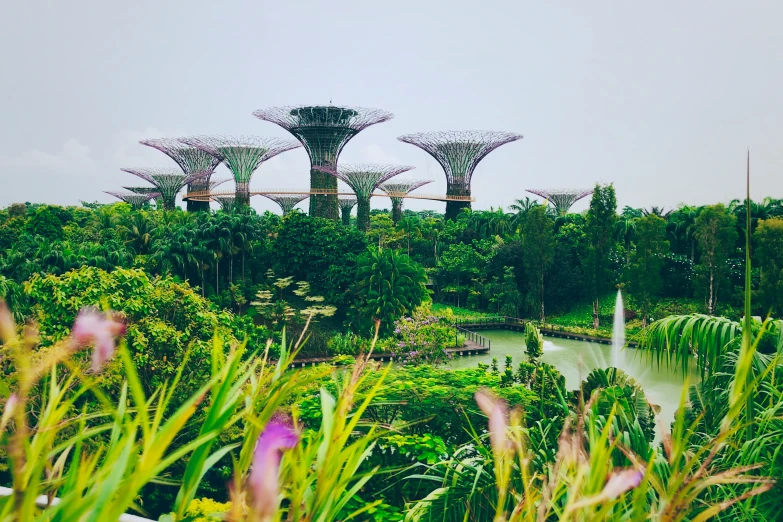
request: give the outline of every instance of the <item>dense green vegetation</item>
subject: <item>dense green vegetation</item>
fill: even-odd
[[[25,493],[0,499],[0,519],[76,519],[91,511],[107,520],[132,509],[169,521],[206,516],[214,509],[234,520],[382,520],[594,520],[776,519],[783,467],[781,437],[783,324],[749,317],[783,314],[783,203],[775,200],[725,205],[667,211],[625,208],[618,214],[613,186],[598,186],[587,213],[561,216],[529,200],[517,202],[511,211],[465,211],[453,222],[430,212],[406,212],[395,226],[387,212],[373,212],[368,232],[294,211],[283,217],[247,212],[190,213],[94,204],[66,208],[44,205],[14,205],[0,211],[0,295],[11,311],[0,310],[1,367],[0,482]],[[694,355],[703,380],[686,391],[673,427],[663,426],[663,445],[654,442],[654,410],[638,383],[618,369],[596,369],[577,390],[568,390],[556,368],[541,362],[543,339],[533,322],[552,322],[589,334],[607,333],[618,286],[628,295],[626,317],[653,364],[678,365],[686,372]],[[461,371],[441,367],[465,340],[452,321],[500,316],[530,318],[525,330],[526,358]],[[335,357],[334,363],[287,371],[294,358]],[[64,500],[43,516],[32,500],[41,493]],[[371,351],[394,355],[397,364],[390,369],[363,357]],[[274,462],[274,482],[254,490],[269,462]],[[281,434],[265,458],[261,449],[275,430]],[[114,336],[123,339],[115,355]]]

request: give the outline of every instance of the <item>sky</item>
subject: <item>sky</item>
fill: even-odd
[[[517,132],[525,138],[492,151],[479,165],[473,177],[474,209],[503,208],[528,195],[527,188],[579,188],[614,182],[620,208],[716,203],[743,197],[746,153],[751,150],[752,197],[783,197],[783,35],[783,2],[704,0],[643,2],[406,0],[391,2],[327,1],[137,0],[126,2],[76,1],[33,1],[5,3],[0,20],[0,207],[23,201],[76,205],[80,200],[110,202],[114,198],[102,192],[142,182],[119,168],[176,166],[163,154],[137,143],[144,138],[204,134],[290,137],[285,130],[251,116],[254,110],[277,105],[327,104],[375,107],[395,113],[393,120],[365,129],[344,148],[340,162],[400,163],[417,167],[406,176],[436,180],[420,192],[445,193],[445,177],[439,165],[420,149],[395,139],[412,132],[477,129]],[[286,152],[262,165],[252,178],[251,189],[308,187],[310,163],[303,149]],[[443,202],[407,200],[406,208],[444,210]],[[280,209],[258,195],[250,201],[258,211]],[[374,198],[373,207],[389,207],[386,198]],[[217,177],[230,175],[221,165]],[[583,211],[587,198],[573,207]]]

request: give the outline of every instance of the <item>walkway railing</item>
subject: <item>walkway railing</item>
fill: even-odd
[[[491,340],[488,338],[481,335],[474,331],[455,325],[456,332],[455,335],[455,347],[460,348],[457,345],[457,339],[460,333],[464,335],[466,340],[469,340],[481,346],[486,348],[491,349]]]
[[[543,323],[536,321],[510,317],[506,316],[489,317],[472,319],[455,319],[452,323],[454,327],[469,330],[473,328],[480,329],[497,328],[502,329],[523,330],[529,321],[538,328],[542,334],[556,337],[574,339],[607,344],[611,343],[610,337],[597,336],[574,332],[566,326]],[[630,347],[637,347],[637,341],[633,340],[628,340],[627,345]]]

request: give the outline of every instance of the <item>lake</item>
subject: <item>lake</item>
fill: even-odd
[[[677,409],[685,380],[681,371],[663,367],[658,368],[654,362],[646,360],[645,353],[631,348],[622,349],[618,358],[620,368],[635,379],[643,388],[648,401],[661,407],[658,419],[667,431]],[[542,361],[555,366],[565,378],[568,391],[577,389],[582,380],[595,368],[605,368],[612,365],[611,345],[583,341],[545,337],[544,352]],[[457,357],[447,365],[453,368],[462,368],[475,367],[479,362],[489,364],[495,356],[502,372],[506,354],[513,357],[515,370],[519,362],[526,360],[524,333],[510,330],[488,330],[478,332],[491,340],[491,352],[475,356]],[[690,379],[697,379],[696,374],[692,369]]]

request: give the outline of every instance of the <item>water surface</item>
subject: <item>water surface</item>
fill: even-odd
[[[617,356],[620,368],[636,379],[643,388],[648,400],[661,408],[658,418],[667,431],[676,411],[685,380],[681,372],[665,367],[657,367],[656,363],[646,359],[644,351],[632,349],[622,349]],[[582,381],[592,369],[613,366],[612,346],[592,342],[546,337],[542,361],[554,365],[565,377],[567,390],[577,389]],[[448,365],[453,368],[462,368],[475,367],[479,362],[490,364],[493,357],[497,358],[502,372],[506,354],[513,357],[515,370],[519,362],[526,360],[524,333],[510,330],[487,330],[478,332],[491,340],[491,351],[487,354],[454,358]],[[695,375],[692,370],[690,379]]]

